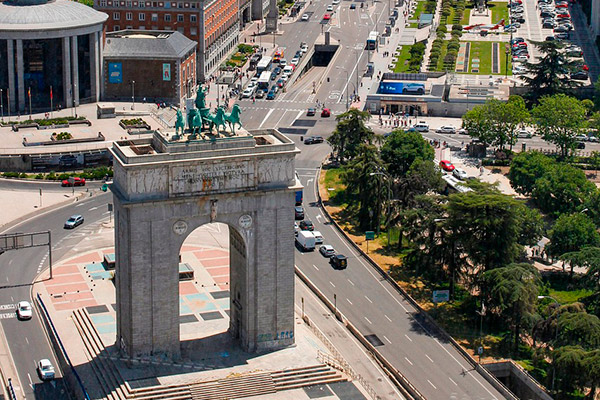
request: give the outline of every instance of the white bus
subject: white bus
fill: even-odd
[[[257,70],[257,74],[260,74],[270,68],[272,58],[267,56],[263,56],[257,65],[256,70]]]
[[[259,90],[260,89],[268,89],[270,81],[271,73],[270,71],[263,71],[260,76],[257,82]]]
[[[371,31],[369,34],[366,44],[367,46],[367,50],[373,50],[377,48],[378,44],[379,37],[379,33],[376,31]]]

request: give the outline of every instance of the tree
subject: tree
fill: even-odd
[[[564,158],[568,156],[570,150],[574,150],[577,141],[576,137],[586,125],[586,109],[578,99],[561,94],[539,98],[539,105],[532,110],[532,114],[537,125],[537,131],[541,134],[543,139],[556,145],[560,150],[561,156]]]
[[[582,213],[575,213],[569,215],[565,214],[561,215],[556,221],[553,227],[549,233],[550,242],[546,246],[546,253],[552,257],[559,257],[566,253],[574,252],[578,252],[585,246],[596,246],[600,245],[600,237],[592,220],[586,215]]]
[[[561,41],[546,41],[540,42],[530,41],[541,54],[539,62],[534,64],[529,62],[525,64],[528,73],[521,77],[529,87],[528,94],[531,99],[535,101],[543,96],[552,95],[563,93],[570,93],[582,84],[563,76],[568,72],[575,69],[577,65],[576,61],[570,60],[562,50],[565,46]]]
[[[530,246],[536,245],[542,237],[544,232],[544,222],[541,214],[537,209],[529,207],[525,203],[520,203],[520,209],[517,213],[518,218],[519,234],[517,240],[519,244]]]
[[[514,350],[517,351],[520,340],[520,332],[524,319],[530,317],[534,312],[539,290],[538,286],[540,279],[539,274],[536,268],[526,263],[512,264],[484,272],[481,278],[482,293],[482,297],[491,312],[508,321],[513,330],[514,338]]]
[[[597,190],[594,184],[588,181],[583,171],[576,167],[563,163],[557,163],[547,172],[540,178],[536,180],[532,193],[532,198],[541,211],[557,216],[564,213],[571,213],[581,210],[583,206],[588,200]]]
[[[594,174],[596,177],[598,173],[598,169],[600,169],[600,152],[596,151],[593,151],[590,156],[589,159],[590,167],[594,168],[595,173]]]
[[[583,364],[584,371],[586,372],[587,381],[587,385],[590,387],[590,391],[587,397],[593,400],[595,397],[596,391],[600,384],[600,348],[587,353],[584,359]]]
[[[401,208],[408,208],[414,206],[414,199],[416,196],[423,195],[431,191],[439,191],[444,187],[445,182],[442,178],[442,173],[432,161],[417,158],[413,163],[405,176],[397,180],[397,199]]]
[[[358,207],[357,217],[359,226],[362,231],[374,228],[374,224],[379,222],[375,212],[387,196],[386,189],[379,187],[377,180],[369,174],[378,172],[381,167],[381,160],[376,146],[363,144],[358,147],[356,156],[348,164],[341,176],[343,182],[347,185],[346,190],[350,193],[356,196],[356,202],[350,205],[350,207]]]
[[[516,136],[516,130],[529,119],[529,113],[522,98],[518,96],[512,96],[507,103],[496,99],[491,99],[481,106],[477,106],[463,115],[463,127],[468,131],[470,136],[477,138],[482,141],[503,150],[506,144],[510,144],[511,148],[515,142]]]
[[[517,192],[528,196],[533,191],[536,180],[540,178],[554,166],[555,162],[550,158],[538,151],[525,151],[517,154],[513,159],[510,165],[510,169],[508,175],[511,185]]]
[[[586,272],[585,273],[589,280],[588,281],[595,290],[600,290],[600,247],[585,247],[580,250],[566,253],[561,256],[561,260],[569,263],[571,267],[571,273],[573,273],[574,267],[585,268]]]
[[[600,319],[596,316],[589,313],[585,312],[566,312],[561,314],[558,318],[558,338],[555,346],[573,345],[580,346],[585,349],[590,350],[600,347]]]
[[[396,178],[405,176],[415,161],[418,160],[433,161],[435,154],[434,149],[423,137],[419,132],[405,132],[402,130],[395,130],[387,139],[381,149],[381,156],[383,160],[388,165],[388,171],[392,176]]]
[[[357,155],[361,144],[372,144],[374,137],[374,132],[364,124],[370,119],[370,114],[366,111],[360,111],[352,107],[350,110],[337,116],[336,119],[337,123],[336,128],[328,140],[340,162],[344,163]]]
[[[562,388],[565,391],[570,391],[576,387],[581,387],[585,385],[585,375],[584,360],[586,356],[586,351],[580,347],[576,346],[566,346],[564,347],[556,348],[552,353],[552,365],[554,369],[553,375],[554,374],[559,384],[558,387]]]

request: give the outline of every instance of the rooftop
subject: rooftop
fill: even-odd
[[[0,2],[0,31],[32,31],[62,29],[74,29],[91,25],[102,24],[108,19],[108,15],[83,4],[74,1],[64,0],[45,1],[41,0],[13,0],[9,1]]]
[[[146,58],[158,59],[157,58],[177,59],[184,56],[196,47],[197,42],[189,39],[177,31],[126,30],[121,31],[106,33],[106,40],[103,52],[105,57],[131,58],[141,59]]]

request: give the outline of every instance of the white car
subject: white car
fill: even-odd
[[[306,53],[308,51],[308,47],[307,44],[303,44],[300,49],[300,50],[302,53]]]
[[[514,75],[518,75],[527,73],[527,69],[525,67],[518,65],[514,65],[512,68],[512,72]]]
[[[248,88],[243,91],[241,98],[250,98],[254,93],[254,87],[250,87],[252,88]]]
[[[47,359],[43,359],[38,362],[38,364],[37,368],[41,379],[44,380],[50,380],[54,379],[55,375],[55,370],[51,362]]]
[[[424,121],[420,121],[412,127],[419,132],[428,132],[429,130],[429,125]]]
[[[512,61],[515,62],[527,62],[528,60],[528,56],[524,55],[516,55],[512,57]]]
[[[295,57],[290,61],[291,65],[298,65],[299,61],[299,58]]]
[[[24,320],[31,319],[33,314],[32,307],[30,303],[26,301],[20,301],[17,305],[17,317],[22,320]]]
[[[436,133],[453,134],[457,133],[456,132],[456,128],[452,126],[443,126],[436,130]]]
[[[589,142],[597,142],[600,140],[595,136],[589,136],[588,139]]]
[[[334,5],[336,5],[340,3],[340,0],[333,0],[332,3]]]
[[[326,9],[328,11],[333,11],[333,5],[328,5]]]
[[[308,21],[309,19],[309,15],[305,13],[305,14],[302,15],[301,20],[304,21]]]
[[[323,245],[319,247],[319,252],[325,257],[330,257],[334,255],[335,255],[335,251],[333,247],[330,245]]]
[[[315,238],[315,243],[318,244],[322,244],[324,240],[322,234],[318,231],[313,231],[313,234]]]
[[[517,131],[517,138],[532,138],[532,133],[523,128],[518,130]]]
[[[455,168],[452,173],[455,178],[462,180],[466,180],[468,177],[467,173],[463,169],[457,168]]]

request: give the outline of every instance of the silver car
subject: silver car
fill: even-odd
[[[73,229],[78,226],[81,225],[84,221],[84,219],[82,215],[73,215],[65,222],[64,227],[66,229]]]

